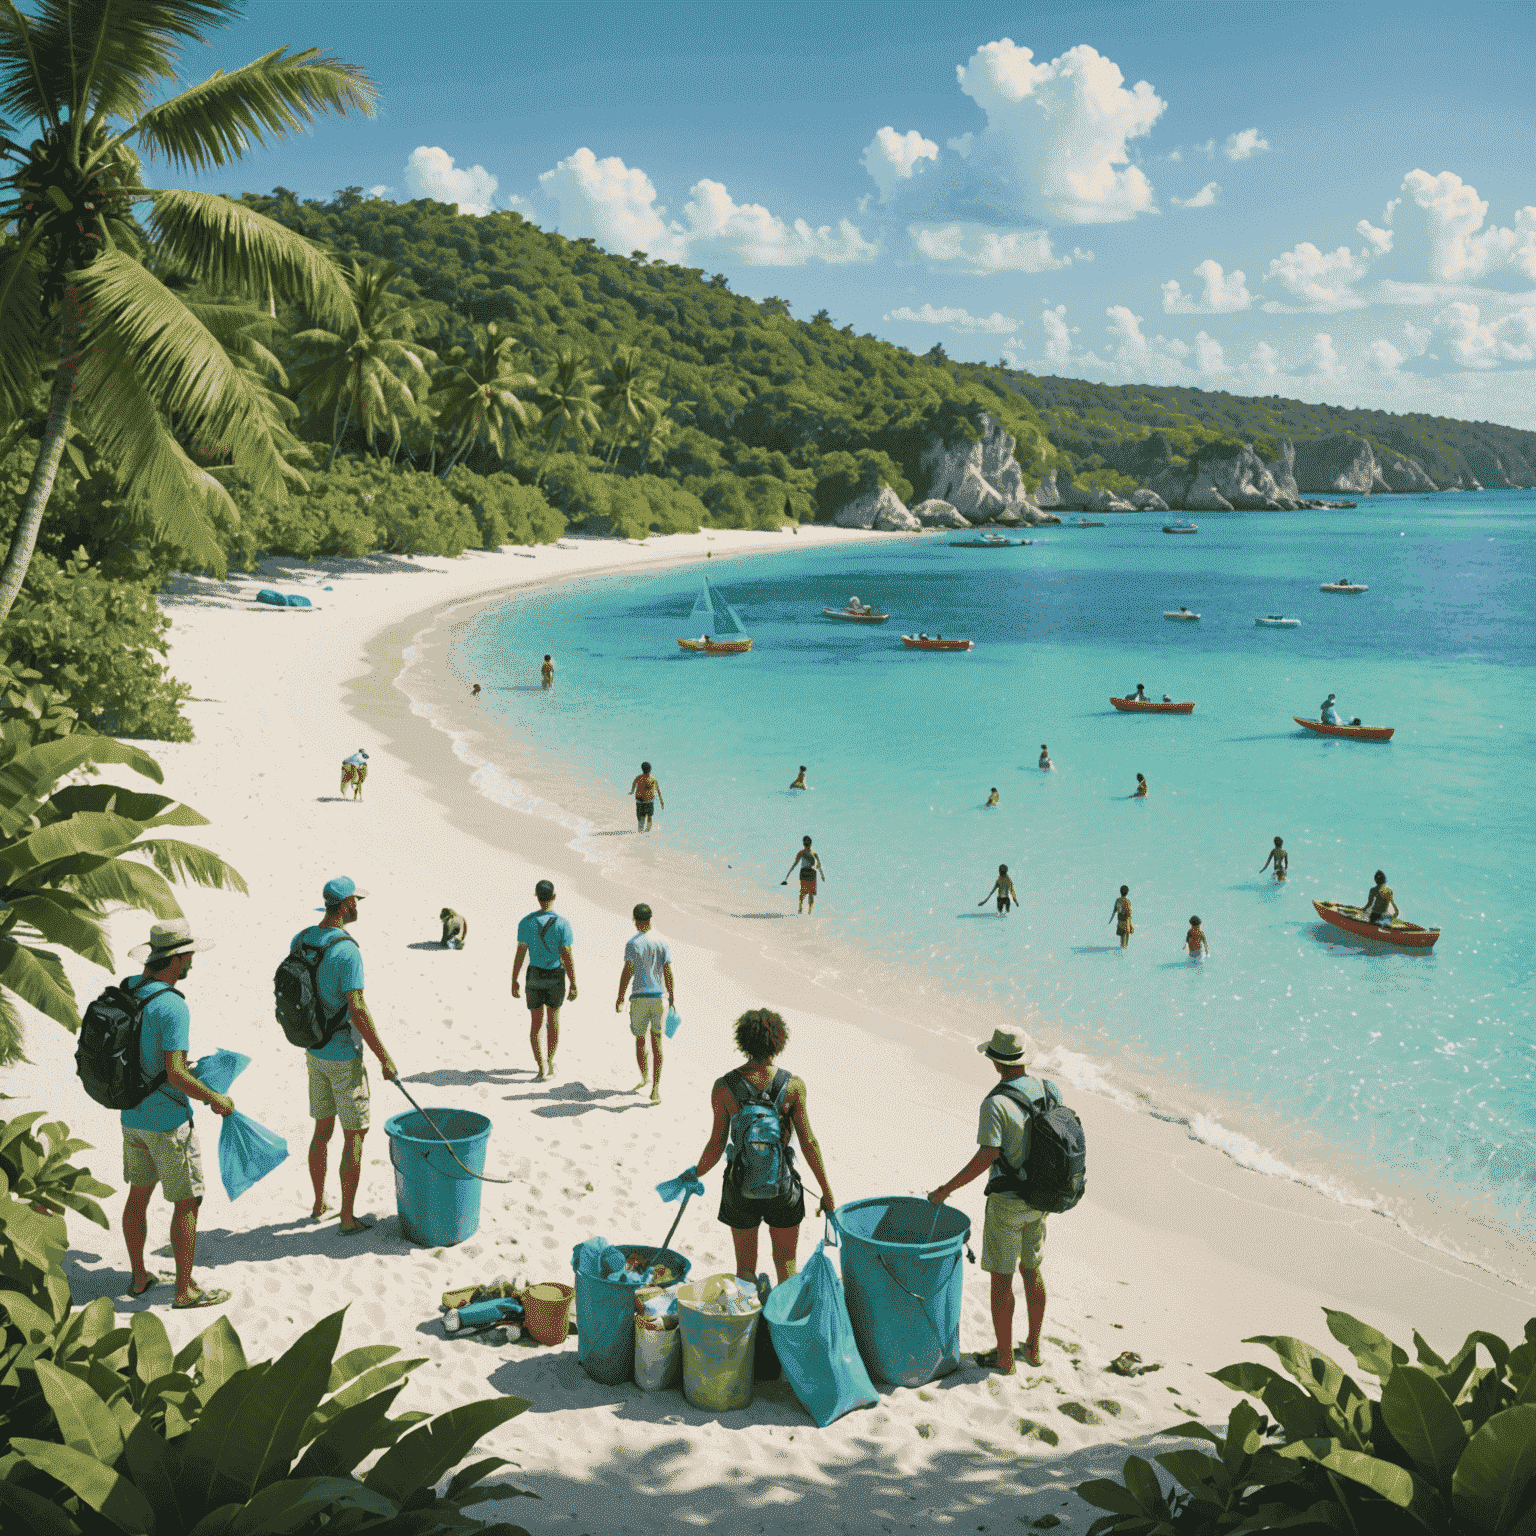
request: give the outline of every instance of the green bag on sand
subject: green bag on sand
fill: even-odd
[[[675,1035],[682,1022],[681,1017],[674,1006],[669,1008],[665,1023],[665,1035],[669,1039]]]

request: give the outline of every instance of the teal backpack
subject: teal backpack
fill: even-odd
[[[794,1186],[790,1151],[785,1141],[779,1103],[793,1074],[781,1068],[766,1090],[756,1088],[738,1070],[727,1074],[724,1080],[740,1106],[729,1124],[728,1173],[742,1195],[751,1199],[773,1199],[788,1195]]]

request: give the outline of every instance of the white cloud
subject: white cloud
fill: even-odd
[[[1065,305],[1059,304],[1053,308],[1044,309],[1041,317],[1046,336],[1044,355],[1047,362],[1059,366],[1066,366],[1071,360],[1072,343],[1071,338],[1080,328],[1067,326]]]
[[[461,214],[483,215],[490,211],[499,179],[479,164],[466,168],[456,168],[453,157],[440,147],[419,146],[410,153],[404,168],[404,179],[407,187],[414,196],[455,204]]]
[[[1196,370],[1203,375],[1213,375],[1227,372],[1223,346],[1204,331],[1200,331],[1196,337],[1194,350]]]
[[[1400,367],[1405,359],[1403,353],[1394,345],[1382,337],[1371,342],[1369,349],[1375,367],[1382,372],[1390,372]]]
[[[1356,230],[1368,243],[1373,248],[1376,255],[1384,255],[1390,252],[1393,246],[1394,234],[1390,228],[1379,228],[1371,225],[1368,220],[1362,218],[1357,224]]]
[[[1304,309],[1332,311],[1363,306],[1366,301],[1353,290],[1353,285],[1364,276],[1370,265],[1370,255],[1363,251],[1358,257],[1346,245],[1326,254],[1310,242],[1301,242],[1293,250],[1271,260],[1265,282],[1272,278],[1279,280]],[[1263,307],[1270,312],[1282,312],[1289,307],[1272,302]]]
[[[1274,347],[1266,342],[1261,341],[1255,346],[1248,365],[1249,374],[1262,378],[1271,378],[1280,371],[1280,355]]]
[[[1176,207],[1187,208],[1201,208],[1213,205],[1221,189],[1215,181],[1208,183],[1189,199],[1170,198],[1170,202]]]
[[[1159,335],[1148,339],[1143,330],[1143,317],[1136,315],[1126,306],[1116,305],[1105,310],[1109,323],[1106,328],[1114,345],[1111,352],[1114,365],[1119,373],[1129,377],[1167,379],[1178,375],[1190,350],[1186,343]]]
[[[1383,224],[1390,227],[1392,224],[1395,211],[1402,203],[1402,198],[1395,198],[1388,201],[1384,209],[1382,220]]]
[[[1194,274],[1203,280],[1204,292],[1200,298],[1184,294],[1177,279],[1162,284],[1162,306],[1165,313],[1204,314],[1229,313],[1250,309],[1253,299],[1246,287],[1246,275],[1240,270],[1235,270],[1228,276],[1224,274],[1222,266],[1213,259],[1207,259],[1197,266]]]
[[[1482,321],[1478,305],[1457,301],[1447,306],[1436,318],[1436,324],[1445,334],[1454,360],[1464,368],[1493,369],[1502,361],[1529,362],[1536,360],[1536,307],[1525,307],[1492,322]]]
[[[1257,153],[1267,152],[1270,147],[1267,141],[1261,137],[1258,128],[1252,127],[1230,135],[1223,145],[1223,154],[1230,161],[1236,162],[1248,159]]]
[[[381,184],[368,188],[364,195],[370,199],[381,199],[389,196],[392,190],[387,184]]]
[[[832,226],[813,227],[801,218],[788,225],[759,204],[735,205],[724,185],[704,178],[694,185],[684,209],[688,223],[683,235],[690,255],[699,256],[699,246],[711,248],[720,256],[733,256],[752,265],[799,265],[814,259],[834,265],[873,259],[879,247],[863,238],[857,227],[844,217],[834,230]]]
[[[1475,281],[1501,268],[1511,267],[1536,280],[1536,205],[1518,209],[1513,230],[1495,225],[1482,229],[1489,204],[1456,174],[1447,171],[1433,177],[1418,168],[1407,175],[1401,187],[1427,213],[1431,243],[1431,275],[1443,281]]]
[[[917,323],[943,325],[963,333],[1010,334],[1018,329],[1019,321],[996,311],[985,317],[972,316],[965,308],[949,307],[936,308],[927,302],[916,312],[908,306],[903,306],[887,314],[884,319]]]
[[[1321,377],[1332,380],[1343,378],[1346,371],[1338,356],[1332,337],[1327,333],[1316,333],[1310,349],[1309,359],[1311,367]]]
[[[891,126],[881,127],[862,153],[861,162],[879,188],[882,202],[890,202],[902,181],[909,181],[930,161],[937,162],[939,155],[938,145],[914,130],[899,135]]]
[[[935,228],[909,226],[909,234],[918,252],[933,265],[954,264],[958,270],[981,274],[1003,271],[1038,272],[1057,269],[1070,265],[1073,257],[1054,255],[1048,234],[1043,231],[1019,231],[1002,234],[972,226],[954,224]],[[1079,253],[1079,259],[1092,260],[1092,253]]]
[[[600,160],[584,146],[539,177],[541,190],[559,206],[559,231],[568,238],[592,238],[608,249],[626,255],[637,248],[656,258],[674,259],[682,254],[681,229],[665,220],[665,209],[657,207],[655,187],[642,169],[627,167],[618,156]]]
[[[1420,356],[1426,352],[1433,333],[1428,327],[1419,327],[1405,321],[1403,328],[1404,335],[1407,341],[1411,355]]]

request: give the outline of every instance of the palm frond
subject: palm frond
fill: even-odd
[[[0,989],[0,1067],[8,1067],[22,1064],[27,1061],[22,1049],[22,1033],[20,1020],[14,1005],[4,991]]]
[[[0,835],[11,837],[30,821],[59,779],[88,764],[122,764],[157,783],[163,783],[163,773],[155,759],[138,747],[109,737],[81,731],[64,738],[28,747],[7,758],[0,752]]]
[[[88,811],[79,813],[64,821],[43,825],[25,836],[8,841],[0,850],[0,884],[6,887],[34,883],[39,873],[49,866],[81,856],[113,857],[125,851],[140,833],[141,824],[131,819],[105,812]]]
[[[33,249],[42,231],[39,224],[24,239],[6,243],[0,254],[0,411],[7,415],[18,415],[27,409],[39,380],[43,337],[42,270]]]
[[[62,820],[82,811],[105,811],[129,817],[147,824],[180,804],[174,797],[127,790],[111,784],[92,783],[65,787],[51,796],[42,809],[43,815],[50,821]],[[178,823],[184,825],[207,824],[207,819],[183,805],[183,810],[193,819]]]
[[[357,324],[356,308],[344,274],[320,249],[278,222],[223,196],[181,190],[155,191],[148,220],[161,254],[184,274],[216,290],[264,297],[269,291],[300,304],[319,322],[344,333]]]
[[[163,919],[175,919],[184,916],[182,909],[165,877],[148,865],[124,858],[108,860],[79,859],[77,868],[56,867],[53,873],[68,889],[95,902],[117,902]]]
[[[146,110],[126,132],[147,151],[182,168],[197,171],[228,165],[244,157],[254,143],[262,147],[313,122],[320,115],[358,110],[371,116],[377,97],[376,87],[363,70],[312,48],[291,55],[283,47],[233,72],[218,71],[206,81]]]
[[[57,128],[59,124],[58,99],[50,90],[51,74],[43,68],[32,23],[11,0],[5,0],[0,7],[0,109],[10,115],[38,123],[48,123]]]
[[[73,1032],[77,1030],[80,1022],[72,987],[57,957],[45,951],[33,949],[6,937],[0,937],[0,986],[15,993],[28,1003]]]
[[[34,894],[12,897],[9,903],[12,913],[32,930],[41,942],[67,947],[89,961],[106,969],[113,969],[113,958],[99,922],[57,899],[56,892],[41,891]]]
[[[223,889],[227,887],[244,894],[249,894],[247,883],[238,871],[207,849],[172,838],[145,838],[135,843],[127,852],[134,853],[147,852],[159,872],[168,879],[173,879],[207,888]]]

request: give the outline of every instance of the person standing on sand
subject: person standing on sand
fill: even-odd
[[[960,1172],[926,1196],[936,1206],[942,1206],[953,1192],[989,1171],[981,1262],[991,1281],[991,1312],[996,1338],[996,1349],[976,1355],[976,1365],[1013,1375],[1016,1355],[1013,1343],[1015,1303],[1011,1279],[1016,1267],[1022,1279],[1028,1319],[1028,1334],[1018,1353],[1032,1368],[1040,1365],[1040,1339],[1047,1297],[1040,1271],[1047,1216],[1007,1189],[1009,1173],[1016,1182],[1028,1161],[1032,1129],[1029,1114],[1010,1094],[1018,1091],[1037,1103],[1046,1101],[1044,1084],[1028,1074],[1028,1063],[1036,1048],[1030,1036],[1022,1030],[997,1028],[990,1041],[976,1048],[992,1062],[1001,1081],[982,1101],[977,1137],[978,1151]]]
[[[325,912],[322,922],[303,929],[291,940],[291,950],[303,945],[325,950],[316,972],[316,989],[322,1014],[330,1020],[345,1011],[349,1022],[324,1045],[306,1052],[310,1117],[315,1121],[308,1157],[314,1196],[312,1218],[319,1220],[329,1209],[324,1198],[329,1142],[339,1118],[345,1139],[339,1171],[341,1197],[340,1232],[346,1236],[368,1230],[374,1223],[359,1220],[354,1207],[361,1176],[363,1142],[370,1125],[370,1085],[361,1047],[365,1043],[380,1061],[383,1078],[391,1082],[399,1074],[382,1043],[364,998],[364,967],[357,941],[344,929],[359,919],[359,901],[369,894],[344,875],[326,882],[322,894]]]
[[[1203,954],[1209,955],[1210,949],[1198,916],[1191,916],[1190,925],[1184,941],[1191,961],[1198,961]]]
[[[556,895],[553,883],[546,879],[538,881],[535,890],[538,909],[525,915],[519,923],[510,994],[515,999],[522,996],[519,979],[525,960],[528,964],[527,1004],[530,1014],[530,1042],[538,1071],[536,1083],[553,1076],[559,1039],[559,1014],[563,1001],[578,997],[572,950],[573,933],[569,921],[551,910]],[[547,1015],[547,1064],[540,1033]]]
[[[795,1273],[799,1228],[805,1214],[804,1187],[793,1163],[790,1135],[793,1129],[805,1160],[822,1191],[819,1211],[830,1214],[836,1206],[818,1142],[809,1122],[806,1085],[801,1078],[772,1065],[787,1043],[788,1030],[780,1015],[767,1009],[754,1009],[742,1014],[735,1024],[735,1041],[748,1062],[716,1080],[710,1096],[714,1120],[710,1137],[691,1174],[702,1178],[725,1153],[728,1164],[722,1184],[718,1220],[731,1229],[738,1277],[751,1283],[756,1281],[760,1224],[768,1223],[773,1262],[780,1284]],[[782,1129],[786,1192],[768,1198],[752,1199],[741,1192],[742,1146],[727,1146],[733,1120],[747,1103],[767,1101],[778,1114]]]
[[[349,784],[354,786],[354,800],[361,800],[362,789],[368,773],[368,753],[360,747],[355,753],[342,761],[339,794],[343,795]]]
[[[798,789],[803,790],[808,789],[805,777],[807,770],[806,765],[800,765],[798,774],[789,787],[792,791]]]
[[[1132,908],[1129,898],[1129,887],[1123,884],[1120,888],[1120,893],[1113,906],[1111,921],[1115,923],[1122,950],[1127,947],[1129,938],[1134,932],[1132,917]]]
[[[662,1039],[665,1019],[664,994],[667,1007],[675,1007],[675,989],[670,946],[662,936],[651,931],[653,912],[647,903],[634,906],[632,916],[637,932],[626,944],[615,1009],[621,1013],[627,988],[633,983],[630,1006],[630,1022],[641,1078],[631,1091],[639,1093],[647,1083],[646,1036],[650,1036],[652,1063],[649,1071],[651,1086],[650,1103],[660,1102],[659,1084],[663,1061]]]
[[[1263,872],[1273,864],[1273,878],[1278,883],[1283,883],[1287,880],[1288,864],[1288,852],[1283,848],[1283,839],[1277,836],[1274,840],[1274,845],[1259,872]]]
[[[999,915],[1006,915],[1012,904],[1017,902],[1017,893],[1006,864],[1000,864],[997,878],[989,892],[982,899],[977,906],[984,906],[986,902],[996,892],[997,910]]]
[[[645,833],[651,830],[655,810],[658,804],[664,810],[665,804],[661,795],[659,783],[651,774],[651,765],[648,761],[641,764],[641,771],[632,782],[629,792],[634,795],[638,829]]]
[[[781,884],[787,885],[789,876],[798,865],[800,874],[797,915],[804,910],[808,899],[810,912],[814,913],[818,877],[825,879],[825,872],[818,855],[812,850],[812,838],[808,835],[803,837],[801,849],[795,855],[789,871]]]
[[[541,669],[541,675],[542,687],[546,690],[552,689],[554,681],[555,669],[551,654],[546,653],[543,658]]]
[[[193,953],[212,947],[212,941],[193,938],[189,923],[184,919],[152,925],[149,942],[129,952],[145,966],[140,976],[126,980],[123,987],[135,996],[151,995],[142,1013],[139,1047],[145,1081],[163,1080],[138,1105],[120,1112],[123,1147],[123,1177],[128,1190],[120,1222],[131,1266],[130,1294],[138,1299],[164,1280],[145,1268],[148,1203],[157,1182],[172,1205],[171,1246],[175,1261],[175,1310],[219,1306],[231,1300],[228,1290],[202,1290],[193,1281],[199,1211],[204,1191],[200,1155],[189,1098],[209,1104],[221,1118],[233,1113],[234,1101],[205,1087],[191,1072],[186,1061],[190,1044],[190,1012],[177,986],[191,970]]]
[[[1148,784],[1144,775],[1138,772],[1136,776],[1137,782],[1137,788],[1129,798],[1146,798],[1148,794]]]

